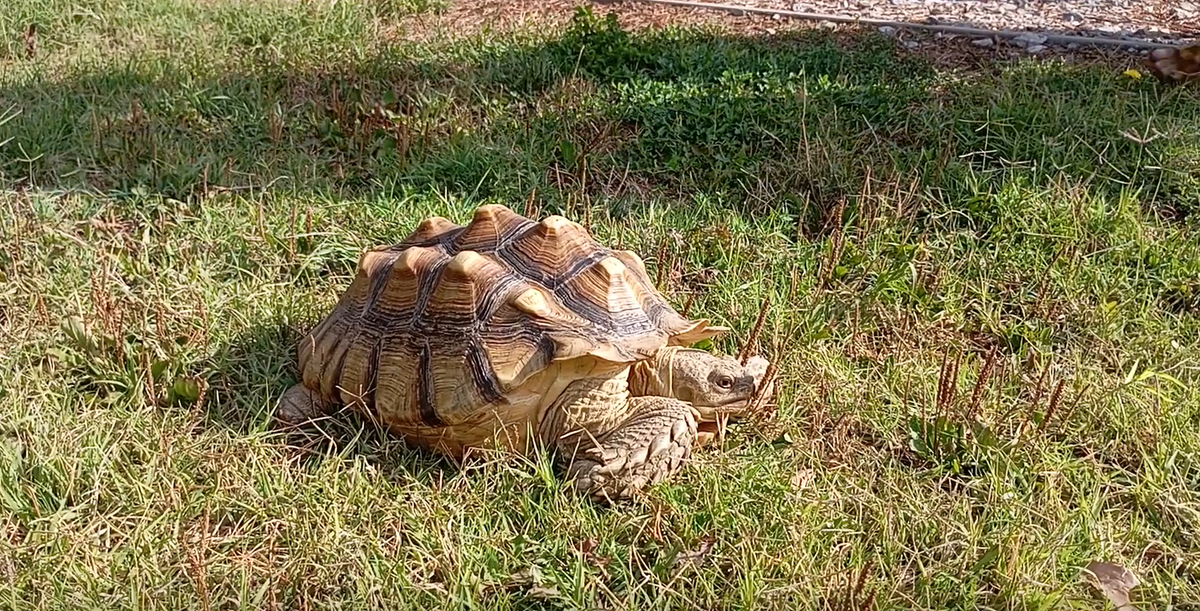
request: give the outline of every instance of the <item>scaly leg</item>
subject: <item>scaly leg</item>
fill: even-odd
[[[333,413],[335,406],[325,401],[316,393],[301,384],[296,384],[290,388],[280,397],[278,409],[274,416],[273,422],[274,426],[282,428],[297,427],[319,418]]]
[[[567,470],[568,477],[574,480],[576,490],[586,493],[595,501],[604,503],[628,499],[647,487],[662,481],[678,472],[690,454],[697,435],[698,413],[686,402],[664,397],[647,396],[630,398],[631,416],[621,424],[597,438],[598,447],[593,446],[572,457]]]

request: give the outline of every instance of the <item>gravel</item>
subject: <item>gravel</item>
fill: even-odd
[[[1046,46],[1045,33],[1139,39],[1168,44],[1193,44],[1200,39],[1200,0],[1011,0],[807,0],[800,2],[789,0],[698,0],[718,4],[732,4],[747,7],[930,24],[967,26],[986,29],[1029,30],[1033,32],[1010,42],[1033,52],[1032,48]],[[888,35],[897,35],[896,28],[885,26],[879,30]],[[972,42],[978,46],[991,46],[979,39]]]

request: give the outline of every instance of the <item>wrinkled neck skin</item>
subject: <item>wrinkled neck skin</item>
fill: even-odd
[[[631,396],[654,396],[675,397],[675,388],[673,376],[673,368],[675,359],[681,357],[686,358],[687,352],[703,352],[698,350],[672,346],[668,346],[660,350],[651,358],[636,362],[631,366],[628,378],[628,388]]]

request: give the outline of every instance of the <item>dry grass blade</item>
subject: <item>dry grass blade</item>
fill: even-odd
[[[693,549],[680,551],[672,561],[670,570],[672,575],[677,575],[687,569],[700,567],[705,561],[712,549],[714,544],[711,539],[705,539],[700,541],[697,547]]]
[[[994,345],[987,357],[985,362],[977,377],[972,393],[971,401],[967,412],[964,419],[969,422],[977,415],[984,391],[992,373],[996,362],[997,353],[997,349]]]
[[[949,415],[957,394],[958,375],[962,357],[961,351],[953,362],[949,360],[949,351],[944,353],[935,402],[937,415]]]
[[[669,252],[668,244],[669,240],[667,236],[664,236],[661,241],[656,256],[657,267],[655,281],[655,285],[660,291],[667,292],[664,283],[668,277],[669,268],[673,265],[673,259],[668,262]]]
[[[749,336],[747,338],[738,354],[738,358],[743,365],[747,364],[748,359],[756,353],[758,343],[770,306],[770,297],[768,296],[763,299],[758,316]]]
[[[1065,384],[1065,379],[1060,379],[1056,384],[1050,396],[1047,409],[1042,419],[1037,428],[1038,431],[1043,431],[1048,424],[1052,419],[1060,403],[1062,391]]]
[[[26,59],[31,59],[36,55],[37,49],[37,27],[35,23],[29,23],[26,28],[23,34],[25,54]]]
[[[697,292],[693,291],[688,293],[688,297],[681,311],[682,316],[686,318],[688,317],[695,300]]]

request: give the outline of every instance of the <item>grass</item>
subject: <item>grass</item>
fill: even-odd
[[[404,36],[403,15],[439,6],[395,1],[9,0],[0,18],[0,523],[0,602],[6,609],[169,608],[835,608],[860,579],[859,608],[1098,608],[1098,597],[1079,576],[1089,560],[1119,562],[1142,577],[1134,597],[1143,609],[1196,609],[1200,596],[1200,206],[1200,95],[1121,77],[1118,70],[1033,60],[949,73],[874,36],[809,32],[757,39],[690,27],[631,32],[598,16],[581,15],[569,27],[419,41]],[[275,398],[295,380],[294,341],[325,314],[349,280],[360,248],[400,240],[424,215],[463,218],[485,201],[584,219],[600,239],[640,251],[672,300],[736,329],[716,347],[732,353],[770,299],[760,349],[780,364],[779,414],[771,424],[735,430],[724,449],[703,451],[683,474],[632,505],[603,510],[565,492],[549,458],[486,461],[460,469],[347,418],[327,425],[328,439],[297,448],[266,428]]]

